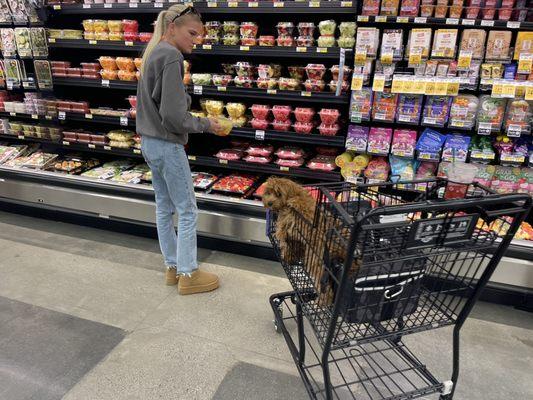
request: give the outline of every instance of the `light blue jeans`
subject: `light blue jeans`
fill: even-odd
[[[183,146],[151,137],[143,136],[141,146],[143,155],[152,172],[152,182],[155,194],[156,204],[156,219],[159,242],[164,261],[167,267],[176,267],[178,272],[189,273],[197,269],[197,238],[196,234],[197,220],[197,206],[189,163]],[[177,235],[174,227],[173,216],[175,212],[178,216],[178,230]]]

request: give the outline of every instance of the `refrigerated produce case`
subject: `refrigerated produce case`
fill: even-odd
[[[307,163],[319,146],[330,148],[336,156],[344,151],[350,116],[350,94],[335,87],[322,91],[309,91],[303,86],[297,90],[273,89],[205,84],[195,84],[191,81],[187,88],[198,110],[200,98],[212,98],[226,102],[243,102],[250,109],[253,104],[277,105],[334,109],[340,111],[339,132],[332,136],[325,135],[333,129],[313,129],[311,134],[298,133],[298,129],[305,129],[305,122],[293,121],[298,126],[283,132],[284,124],[271,122],[266,128],[250,126],[235,127],[227,139],[211,138],[208,143],[201,137],[192,134],[187,152],[194,173],[211,173],[219,179],[235,173],[252,175],[254,181],[244,191],[231,193],[217,190],[214,184],[197,191],[200,235],[270,249],[266,234],[265,212],[256,191],[269,175],[288,176],[303,183],[336,182],[344,180],[338,167],[331,171],[310,169]],[[155,224],[153,191],[148,182],[126,183],[55,172],[0,166],[0,196],[3,204],[21,204],[137,224]],[[260,2],[194,2],[195,7],[203,14],[204,21],[231,20],[257,22],[260,30],[259,36],[282,34],[290,25],[277,27],[278,21],[292,21],[295,36],[298,22],[314,23],[317,38],[320,20],[335,20],[337,24],[358,22],[361,27],[391,28],[400,23],[413,28],[422,25],[437,28],[445,24],[453,28],[475,27],[487,30],[497,27],[513,32],[532,29],[532,22],[496,21],[489,24],[480,19],[466,21],[432,18],[359,16],[361,4],[354,1]],[[150,3],[62,4],[58,2],[49,6],[46,27],[51,29],[48,41],[49,60],[69,61],[73,65],[96,63],[101,56],[139,57],[145,44],[139,40],[98,40],[76,36],[83,20],[90,18],[109,20],[131,18],[139,22],[139,31],[149,31],[157,13],[172,3]],[[90,111],[71,109],[52,115],[6,111],[0,112],[0,118],[29,123],[61,126],[65,130],[82,129],[101,134],[117,128],[134,130],[135,119],[126,99],[135,93],[137,82],[126,80],[83,78],[83,65],[81,70],[54,76],[52,91],[41,90],[43,95],[88,102],[91,106]],[[256,64],[307,65],[345,65],[350,72],[336,81],[337,86],[350,76],[358,57],[352,46],[348,48],[307,46],[268,46],[209,44],[205,42],[196,46],[188,60],[192,63],[192,73],[204,74],[219,70],[221,65],[245,61]],[[533,286],[533,241],[515,239],[494,277],[492,297],[500,295],[499,301],[526,304],[532,301],[529,292]],[[52,141],[22,131],[17,134],[0,134],[0,142],[24,144],[38,143],[46,151],[62,155],[74,153],[99,158],[102,162],[124,158],[142,162],[142,155],[137,147],[118,148],[106,142]],[[286,145],[303,147],[309,155],[303,165],[272,162],[265,163],[215,158],[217,150],[224,149],[231,140],[274,144],[275,150]],[[33,60],[18,58],[32,77]],[[112,108],[115,113],[110,115],[93,111],[92,106]],[[391,120],[390,126],[409,129],[413,125]],[[358,126],[373,126],[375,122],[358,120]],[[21,85],[19,91],[28,90],[37,85]],[[316,85],[309,83],[309,89],[316,90]],[[310,73],[319,73],[315,67]]]

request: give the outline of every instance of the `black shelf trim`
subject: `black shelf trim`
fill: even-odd
[[[266,1],[248,2],[224,1],[211,1],[207,2],[203,1],[193,2],[195,8],[203,14],[261,14],[280,13],[285,14],[289,13],[314,14],[355,14],[357,10],[357,3],[355,0],[351,1],[315,1],[295,2],[291,0],[278,2]],[[151,3],[138,3],[132,7],[129,3],[97,4],[92,4],[88,5],[80,4],[68,4],[48,7],[53,13],[66,15],[79,14],[143,14],[158,13],[162,10],[175,3],[169,2],[155,2]]]
[[[120,121],[122,117],[108,116],[88,113],[88,114],[69,112],[65,112],[65,118],[52,117],[41,115],[33,115],[21,113],[0,112],[0,118],[16,118],[25,120],[29,120],[37,122],[58,123],[63,122],[74,121],[89,122],[121,126],[135,127],[135,118],[128,118],[128,125],[122,125]]]

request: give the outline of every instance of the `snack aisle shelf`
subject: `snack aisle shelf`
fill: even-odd
[[[504,28],[513,30],[526,29],[533,29],[533,22],[523,21],[510,21],[488,20],[478,19],[456,18],[413,17],[405,16],[370,16],[358,15],[357,22],[362,25],[369,23],[381,25],[400,24],[400,26],[408,25],[439,26],[454,28],[483,28],[487,29],[496,28]]]

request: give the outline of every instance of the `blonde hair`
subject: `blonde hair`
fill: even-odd
[[[144,71],[146,62],[154,48],[161,40],[169,25],[176,17],[178,15],[191,6],[183,4],[174,4],[166,10],[160,12],[155,23],[153,35],[144,50],[142,58],[141,73]],[[173,22],[177,25],[181,25],[186,18],[191,18],[201,22],[201,16],[197,13],[187,13]]]

